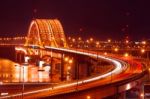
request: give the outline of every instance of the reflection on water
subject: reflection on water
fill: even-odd
[[[4,59],[0,59],[0,82],[24,82],[22,81],[27,82],[49,82],[50,79],[49,74],[49,70],[47,68],[49,67],[45,67],[47,71],[43,70],[45,71],[38,71],[38,67],[36,66],[31,65],[27,66],[14,65],[17,64],[9,60]]]

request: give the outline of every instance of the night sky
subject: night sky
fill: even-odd
[[[1,0],[0,3],[0,36],[23,36],[27,34],[28,27],[30,23],[30,21],[34,18],[56,18],[60,20],[64,28],[64,30],[67,36],[79,36],[87,38],[88,37],[92,37],[100,40],[104,40],[108,38],[110,38],[120,40],[126,37],[128,35],[129,39],[134,40],[150,38],[150,0]],[[36,9],[36,13],[33,13],[35,9]]]

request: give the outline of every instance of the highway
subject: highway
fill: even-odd
[[[75,81],[67,82],[63,82],[59,84],[55,85],[49,85],[43,88],[44,87],[35,90],[33,89],[29,91],[25,91],[22,95],[22,93],[9,94],[5,96],[1,96],[0,98],[7,98],[18,97],[23,95],[25,98],[42,97],[55,95],[59,94],[72,92],[78,90],[84,90],[93,87],[101,85],[103,85],[114,82],[122,80],[127,77],[131,77],[132,73],[132,69],[130,65],[130,62],[126,60],[120,59],[122,58],[112,57],[100,54],[96,52],[91,51],[83,50],[74,49],[60,48],[45,46],[44,49],[47,50],[56,50],[66,52],[83,55],[92,57],[99,58],[105,60],[114,64],[115,68],[111,71],[108,72],[104,74],[91,77],[88,77],[88,78]],[[136,67],[134,71],[137,72],[135,71],[141,72],[141,70],[139,70],[139,68],[141,65],[138,63],[136,63],[139,67]],[[112,79],[112,74],[113,76],[113,82]],[[33,47],[32,45],[29,47]],[[131,61],[133,62],[132,64],[135,62]]]

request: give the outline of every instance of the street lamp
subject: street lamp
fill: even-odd
[[[119,52],[117,51],[120,49],[116,48],[114,50],[115,52]]]
[[[91,99],[91,95],[90,97],[88,94],[87,99]]]
[[[130,55],[127,53],[125,53],[124,56],[127,57]]]
[[[70,58],[69,63],[72,64],[73,62],[72,58],[71,60]]]

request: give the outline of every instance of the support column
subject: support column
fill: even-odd
[[[51,66],[50,73],[51,83],[53,80],[52,81],[53,77],[53,57],[51,57],[51,64],[50,62]]]
[[[61,74],[61,81],[65,80],[64,79],[64,55],[65,54],[61,53],[61,72],[60,70]]]

